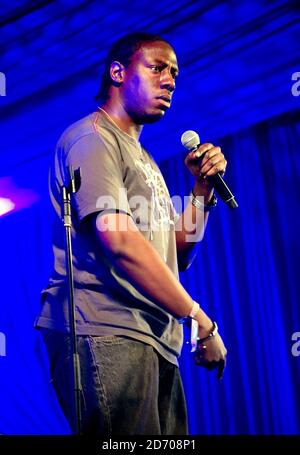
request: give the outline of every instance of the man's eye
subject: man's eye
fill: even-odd
[[[161,71],[161,67],[157,66],[153,66],[152,68],[151,66],[151,70],[154,72],[158,72],[157,73]]]

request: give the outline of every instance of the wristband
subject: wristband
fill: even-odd
[[[193,320],[195,316],[196,316],[200,309],[200,305],[195,301],[193,301],[193,305],[190,312],[188,316],[192,318]]]
[[[207,212],[212,210],[216,207],[217,203],[217,199],[214,193],[207,205],[201,202],[200,201],[194,194],[193,191],[192,191],[189,197],[190,200],[193,206],[202,211]]]
[[[206,341],[215,336],[218,332],[218,327],[216,322],[213,322],[213,324],[210,334],[203,338],[198,338],[197,341],[198,344],[201,344]]]
[[[188,316],[178,319],[178,322],[181,324],[187,323],[190,324],[190,318],[194,319],[195,315],[196,316],[200,309],[200,305],[195,301],[193,301],[193,304],[190,312],[188,315]]]

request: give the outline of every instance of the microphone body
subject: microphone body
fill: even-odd
[[[225,182],[221,174],[219,172],[212,176],[208,177],[218,195],[230,208],[234,209],[238,207],[238,205],[233,194]],[[184,147],[189,150],[189,152],[197,150],[200,144],[200,139],[198,134],[194,131],[189,130],[182,134],[181,138],[181,142]]]
[[[212,176],[208,177],[209,179],[212,183],[216,191],[220,197],[230,208],[234,209],[238,207],[238,205],[233,194],[232,193],[224,180],[221,174],[218,172],[218,173]]]

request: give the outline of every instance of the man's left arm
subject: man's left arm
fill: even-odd
[[[203,238],[213,198],[213,187],[208,177],[217,174],[219,171],[222,176],[225,172],[227,162],[220,148],[210,143],[204,143],[197,150],[189,153],[185,159],[185,164],[196,180],[191,194],[197,199],[194,203],[190,200],[181,216],[178,220],[175,227],[176,231],[176,240],[179,269],[182,271],[187,269],[192,262],[197,252],[196,246]]]

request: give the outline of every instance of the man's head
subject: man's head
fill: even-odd
[[[125,36],[116,42],[111,49],[106,59],[103,78],[98,96],[104,103],[114,99],[121,103],[125,111],[138,123],[149,123],[157,120],[162,117],[170,105],[171,97],[175,87],[175,81],[178,71],[176,56],[173,47],[167,41],[159,36],[146,33],[134,33]]]

